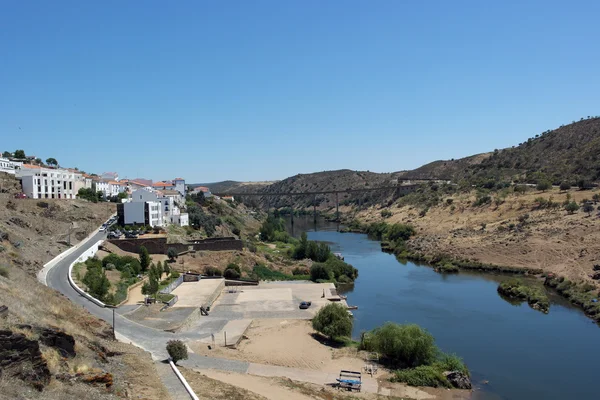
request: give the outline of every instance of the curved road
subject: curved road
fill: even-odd
[[[118,309],[100,307],[82,296],[71,287],[67,278],[70,264],[74,262],[79,256],[97,242],[106,238],[106,232],[98,232],[93,236],[89,237],[78,249],[60,261],[48,271],[46,278],[47,285],[63,294],[76,304],[80,305],[97,317],[102,319],[112,325],[114,311],[116,337],[121,341],[129,342],[151,353],[154,360],[159,361],[167,359],[166,345],[167,341],[178,338],[184,340],[197,340],[209,336],[211,333],[198,333],[190,332],[183,334],[175,334],[143,326],[120,315]],[[180,362],[181,365],[191,368],[198,368],[205,369],[209,368],[246,373],[250,364],[244,362],[208,357],[201,357],[190,352],[188,360]],[[174,399],[186,399],[190,398],[170,368],[161,362],[157,362],[157,367],[162,380],[171,393]]]

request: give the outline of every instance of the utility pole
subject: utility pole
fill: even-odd
[[[336,192],[336,221],[339,222],[339,192]]]
[[[115,310],[113,307],[112,312],[112,323],[113,333],[113,337],[116,341],[115,328]]]

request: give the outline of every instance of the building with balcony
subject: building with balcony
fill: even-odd
[[[75,199],[77,194],[79,182],[82,182],[83,178],[82,174],[64,169],[58,169],[42,167],[29,164],[23,164],[22,167],[15,172],[15,176],[21,180],[23,193],[30,198],[40,199],[44,198],[59,199]]]

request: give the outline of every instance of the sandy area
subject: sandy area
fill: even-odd
[[[365,363],[362,359],[344,356],[345,350],[337,350],[324,345],[313,337],[314,332],[310,321],[302,320],[257,319],[253,321],[245,336],[249,338],[242,340],[236,349],[224,348],[219,347],[209,350],[205,344],[191,344],[190,346],[195,353],[206,355],[241,360],[263,364],[324,371],[329,372],[337,372],[341,369],[361,370]]]

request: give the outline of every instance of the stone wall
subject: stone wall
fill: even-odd
[[[188,243],[167,243],[167,238],[157,238],[119,239],[107,240],[122,250],[134,253],[139,253],[140,246],[144,246],[150,254],[166,254],[169,247],[174,249],[179,253],[186,251],[214,251],[239,250],[243,250],[243,241],[230,237],[224,238],[214,238],[196,241]]]

